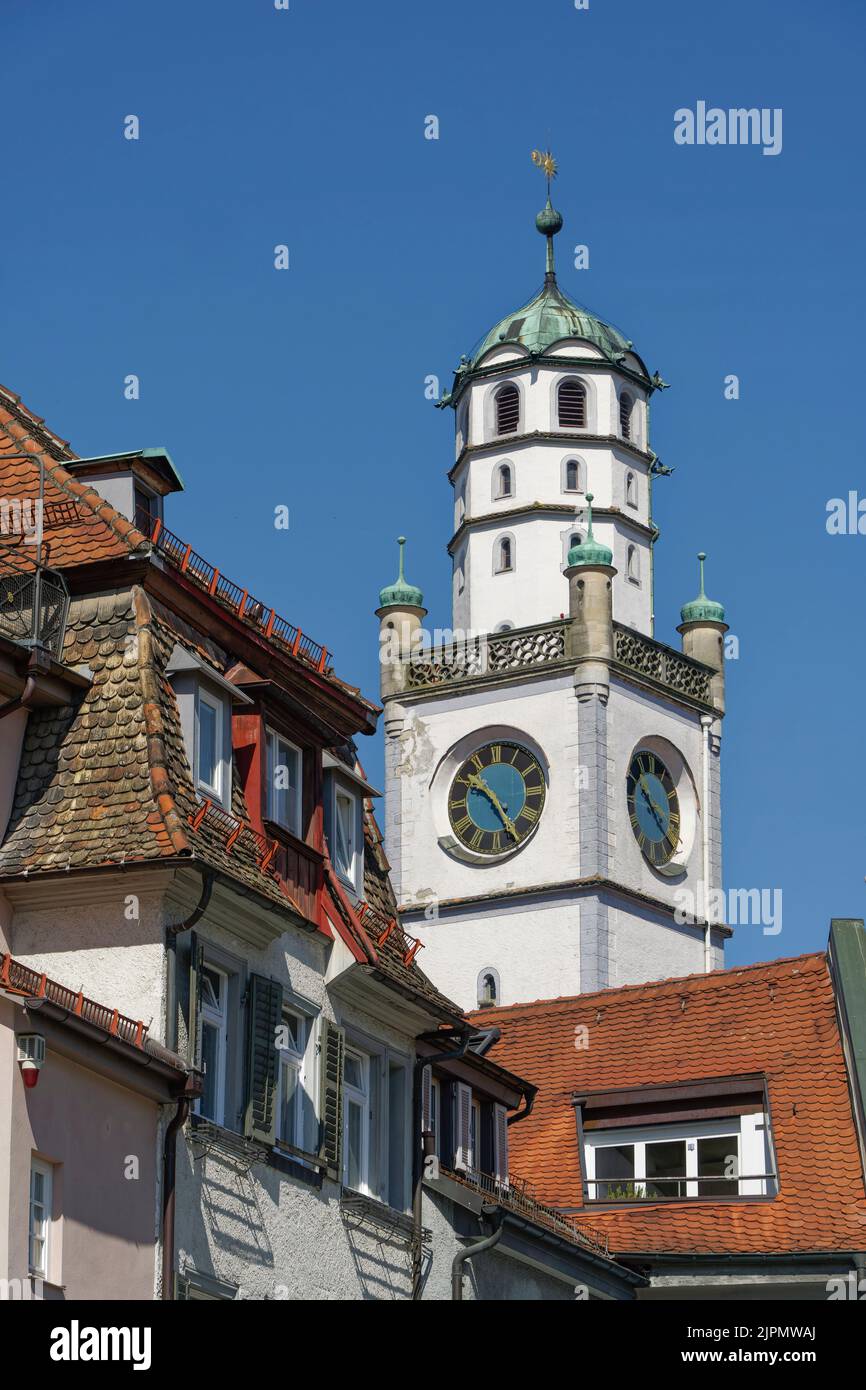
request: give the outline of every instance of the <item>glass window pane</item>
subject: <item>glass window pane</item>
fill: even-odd
[[[362,1107],[356,1102],[349,1100],[347,1106],[347,1166],[348,1186],[356,1190],[360,1188],[363,1174],[362,1137],[363,1127],[363,1114]]]
[[[698,1139],[698,1174],[700,1178],[710,1176],[727,1180],[708,1181],[699,1181],[698,1190],[700,1196],[725,1196],[738,1195],[739,1183],[730,1179],[739,1175],[739,1142],[737,1135]]]
[[[598,1147],[595,1151],[596,1185],[590,1195],[597,1198],[608,1199],[622,1198],[636,1195],[634,1188],[634,1145],[629,1145]]]
[[[198,780],[215,790],[220,791],[217,780],[219,774],[218,741],[218,722],[216,708],[200,697],[198,704]]]
[[[296,1065],[284,1061],[281,1068],[281,1109],[279,1134],[287,1143],[294,1144],[298,1142],[297,1128],[299,1071]]]
[[[44,1201],[44,1184],[45,1180],[44,1175],[41,1171],[34,1169],[31,1172],[31,1194],[34,1201],[40,1203]]]
[[[685,1141],[670,1141],[661,1143],[646,1144],[646,1196],[651,1197],[664,1197],[685,1196],[686,1152]]]
[[[361,1059],[357,1054],[351,1053],[347,1053],[345,1059],[345,1083],[360,1090],[363,1089],[363,1071]]]
[[[215,1026],[205,1022],[202,1026],[201,1063],[204,1071],[203,1092],[200,1101],[200,1113],[209,1119],[217,1120],[218,1059],[219,1051],[219,1032]]]
[[[336,797],[335,838],[335,860],[337,869],[343,876],[351,878],[354,868],[355,802],[351,796],[338,791]]]

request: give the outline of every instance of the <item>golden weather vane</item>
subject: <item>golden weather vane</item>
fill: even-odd
[[[556,177],[557,169],[557,164],[555,159],[550,150],[543,151],[536,149],[532,151],[531,156],[533,163],[545,173],[547,181],[548,193],[549,194],[551,180]]]

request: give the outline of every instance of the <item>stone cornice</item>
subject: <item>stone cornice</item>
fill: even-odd
[[[440,916],[449,910],[457,912],[479,906],[494,907],[505,902],[520,902],[541,896],[588,895],[595,893],[608,893],[643,905],[673,918],[677,908],[673,904],[611,879],[596,875],[585,877],[450,899],[436,899],[436,906]],[[429,908],[429,901],[419,902],[405,902],[398,907],[399,916],[409,918],[422,917]],[[684,929],[704,933],[707,922],[673,924]],[[733,935],[733,928],[721,923],[710,923],[711,929],[727,937]]]
[[[632,442],[615,435],[603,435],[564,431],[533,431],[527,433],[509,435],[477,444],[469,444],[464,447],[448,474],[449,481],[453,481],[463,461],[469,457],[492,452],[507,454],[513,444],[523,445],[540,441],[560,443],[577,451],[586,445],[620,448],[649,468],[655,460],[655,454],[640,449]]]
[[[466,532],[471,528],[510,519],[540,514],[557,515],[567,518],[576,518],[584,508],[576,504],[571,506],[566,503],[545,503],[536,501],[525,505],[477,516],[465,517],[445,548],[451,556]],[[637,532],[653,542],[658,538],[659,530],[654,524],[649,524],[617,507],[593,507],[593,516],[595,520],[602,518],[623,522]]]

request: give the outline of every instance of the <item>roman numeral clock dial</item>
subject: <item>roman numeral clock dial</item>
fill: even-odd
[[[534,831],[543,812],[546,790],[544,773],[537,759],[525,747],[509,742],[485,744],[470,755],[455,775],[449,792],[448,813],[453,833],[464,847],[481,856],[504,855],[522,846]]]
[[[626,782],[628,811],[633,832],[643,855],[652,866],[657,868],[669,862],[680,845],[680,806],[675,786],[670,773],[658,756],[648,751],[640,751],[634,757],[629,767]]]

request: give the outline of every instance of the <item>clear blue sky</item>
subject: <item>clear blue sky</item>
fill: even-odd
[[[785,926],[778,937],[743,927],[727,953],[730,964],[822,947],[831,915],[864,915],[864,536],[830,537],[825,530],[826,500],[865,488],[862,417],[864,12],[861,0],[735,0],[709,6],[689,0],[593,0],[583,13],[569,0],[442,0],[435,6],[293,0],[287,14],[267,0],[40,0],[4,0],[4,78],[0,91],[6,189],[0,377],[82,454],[165,444],[188,485],[166,516],[173,530],[336,652],[338,673],[377,695],[377,588],[394,577],[396,533],[409,535],[409,576],[423,587],[433,622],[448,623],[451,418],[423,398],[427,373],[447,384],[460,353],[541,282],[543,245],[532,224],[544,190],[528,151],[549,140],[561,164],[554,199],[567,221],[560,245],[589,244],[592,269],[561,274],[567,289],[630,336],[648,363],[674,385],[653,407],[654,447],[676,474],[657,485],[657,636],[675,644],[679,605],[696,591],[695,551],[708,551],[708,591],[725,602],[741,658],[730,666],[724,769],[727,886],[783,889]],[[783,149],[675,146],[673,111],[697,104],[783,108]],[[291,270],[273,270],[274,244],[290,246]],[[141,400],[123,400],[126,374],[141,376]],[[740,376],[741,400],[723,399],[725,374]],[[292,510],[288,534],[272,527],[278,502]],[[372,775],[380,776],[381,747],[360,749]],[[122,138],[126,115],[140,116],[140,141]],[[422,138],[427,114],[439,116],[439,142]]]

